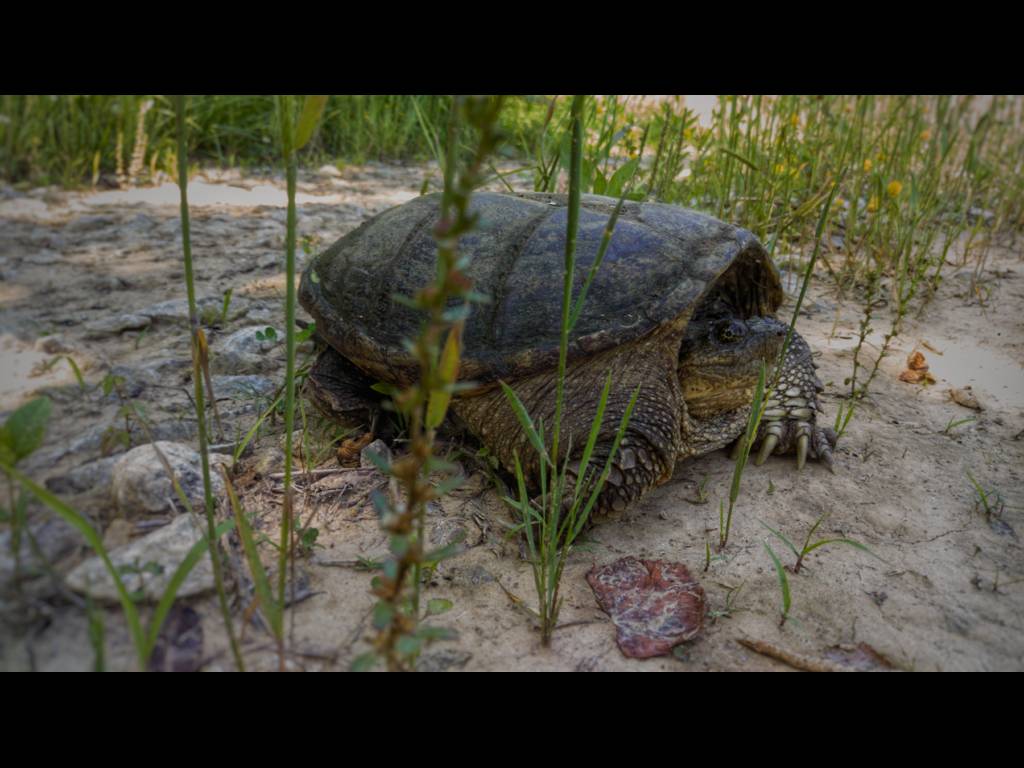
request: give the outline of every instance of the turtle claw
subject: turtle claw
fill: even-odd
[[[798,471],[802,470],[806,462],[808,447],[808,436],[805,434],[801,434],[797,441],[797,467]]]
[[[755,466],[761,466],[776,447],[779,441],[779,437],[775,434],[769,434],[764,440],[755,461]]]
[[[754,461],[756,466],[761,466],[771,454],[796,454],[797,471],[803,470],[808,458],[818,460],[834,474],[834,453],[837,437],[835,432],[827,427],[822,428],[813,423],[802,420],[771,420],[763,432],[758,453]]]
[[[822,428],[815,427],[813,431],[813,452],[822,463],[834,474],[836,473],[833,451],[838,438],[834,430],[828,427]]]

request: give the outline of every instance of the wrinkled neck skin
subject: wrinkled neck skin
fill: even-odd
[[[763,363],[766,371],[766,381],[771,382],[788,326],[772,318],[755,317],[742,320],[726,317],[696,318],[688,327],[680,351],[678,374],[685,407],[681,424],[682,446],[680,458],[699,456],[725,447],[743,433],[748,421],[760,371]],[[802,365],[803,349],[807,350],[807,364],[810,364],[809,349],[804,341],[794,334],[787,356],[785,367]]]

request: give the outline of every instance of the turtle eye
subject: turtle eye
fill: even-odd
[[[742,322],[737,320],[723,321],[717,328],[716,333],[718,340],[725,343],[732,343],[744,337],[747,333],[747,326]]]

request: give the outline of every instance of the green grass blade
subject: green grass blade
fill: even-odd
[[[298,150],[303,148],[312,137],[319,123],[329,97],[325,95],[305,96],[301,113],[297,122],[294,150]]]
[[[786,537],[780,532],[770,527],[762,521],[759,521],[761,525],[771,532],[774,536],[780,540],[799,558],[800,553],[787,537]]]
[[[884,563],[886,561],[875,553],[865,545],[854,540],[841,538],[823,540],[816,542],[805,549],[805,555],[818,548],[825,545],[835,543],[843,543],[865,552]]]
[[[589,463],[603,423],[606,406],[612,382],[612,374],[609,370],[599,401],[597,409],[585,447],[579,461],[579,466],[582,474],[577,477],[577,483],[574,489],[573,500],[574,507],[577,504],[586,479],[585,474],[589,467]]]
[[[782,623],[784,623],[789,614],[791,606],[791,594],[788,579],[785,570],[777,556],[767,542],[762,542],[773,562],[777,575],[783,600]]]
[[[274,595],[265,569],[259,556],[252,530],[231,484],[225,468],[221,467],[230,504],[253,580],[257,597],[270,622],[276,638],[283,636],[283,613],[281,605]]]
[[[499,382],[508,401],[531,444],[537,452],[542,463],[550,463],[550,458],[539,434],[525,407],[515,392],[505,382]]]

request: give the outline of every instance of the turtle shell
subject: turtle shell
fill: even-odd
[[[725,294],[734,310],[741,316],[773,314],[783,298],[778,272],[756,237],[749,231],[670,204],[625,202],[604,259],[587,294],[585,305],[569,340],[570,360],[632,342],[667,325],[683,326],[700,303],[712,294]],[[465,327],[460,379],[487,382],[499,378],[516,378],[556,366],[559,347],[567,214],[567,196],[535,193],[507,194],[479,192],[472,195],[470,210],[479,215],[477,226],[459,240],[459,255],[471,258],[465,270],[476,292],[488,295],[490,302],[474,305]],[[436,243],[432,234],[440,216],[441,194],[425,195],[371,218],[314,259],[302,275],[299,298],[327,342],[371,376],[403,385],[417,378],[418,366],[403,342],[418,335],[423,315],[393,300],[395,293],[410,296],[435,279]],[[597,196],[582,196],[573,289],[577,295],[597,255],[604,231],[618,200]]]

